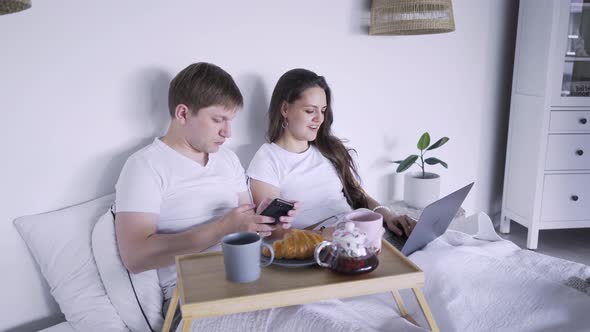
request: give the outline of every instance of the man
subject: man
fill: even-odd
[[[130,156],[123,168],[116,186],[116,209],[115,228],[121,258],[127,269],[134,274],[156,268],[167,305],[176,284],[175,255],[220,249],[220,242],[224,235],[240,231],[256,232],[267,237],[276,227],[268,224],[275,222],[273,218],[256,215],[248,193],[244,169],[236,155],[221,145],[231,136],[231,124],[236,114],[243,107],[243,97],[231,76],[221,68],[209,63],[195,63],[182,70],[170,83],[168,102],[171,120],[167,134]],[[291,211],[290,216],[282,217],[280,226],[288,229],[295,211]]]

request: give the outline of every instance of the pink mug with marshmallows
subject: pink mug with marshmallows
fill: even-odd
[[[381,250],[381,244],[383,235],[385,231],[383,227],[383,217],[382,215],[365,208],[360,208],[349,213],[344,216],[345,221],[350,221],[354,223],[357,228],[367,236],[367,246],[373,248],[377,252]]]

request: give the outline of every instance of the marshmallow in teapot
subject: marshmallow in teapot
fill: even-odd
[[[333,234],[333,242],[336,247],[341,249],[345,255],[352,257],[361,257],[367,255],[366,244],[367,239],[366,234],[358,229],[352,221],[348,221],[343,223],[339,223],[336,227],[336,229]]]

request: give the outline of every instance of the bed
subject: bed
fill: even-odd
[[[487,215],[481,213],[453,222],[453,228],[421,250],[408,257],[426,273],[424,293],[441,331],[590,331],[590,287],[585,288],[583,282],[590,277],[590,268],[584,265],[520,249],[516,245],[497,236]],[[87,331],[150,331],[141,309],[154,330],[160,330],[163,322],[161,312],[162,296],[153,273],[127,276],[117,254],[112,216],[107,212],[114,195],[108,195],[98,199],[54,212],[16,219],[15,224],[51,287],[51,292],[68,321],[45,330],[52,332]],[[192,331],[316,331],[425,331],[400,317],[389,293],[341,300],[324,301],[311,304],[196,320],[192,327]],[[402,295],[411,315],[417,319],[420,326],[427,326],[411,293],[402,290]],[[139,299],[139,304],[131,292],[129,280],[133,280]]]

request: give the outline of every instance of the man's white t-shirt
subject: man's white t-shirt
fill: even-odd
[[[178,233],[189,229],[197,225],[208,223],[220,218],[238,205],[238,194],[247,191],[245,172],[237,156],[230,150],[223,147],[216,153],[210,153],[208,163],[203,166],[176,151],[157,138],[152,143],[129,157],[122,170],[116,186],[116,197],[115,208],[117,212],[141,212],[158,214],[157,233]],[[159,280],[166,299],[170,298],[176,282],[176,272],[174,264],[157,270]],[[218,244],[207,249],[207,251],[221,250]]]
[[[351,211],[342,190],[343,186],[333,165],[315,146],[311,145],[305,152],[299,153],[290,152],[273,143],[265,143],[259,149],[252,160],[247,171],[247,176],[279,188],[281,199],[294,200],[301,202],[302,207],[293,223],[294,228],[304,228],[334,215]]]

